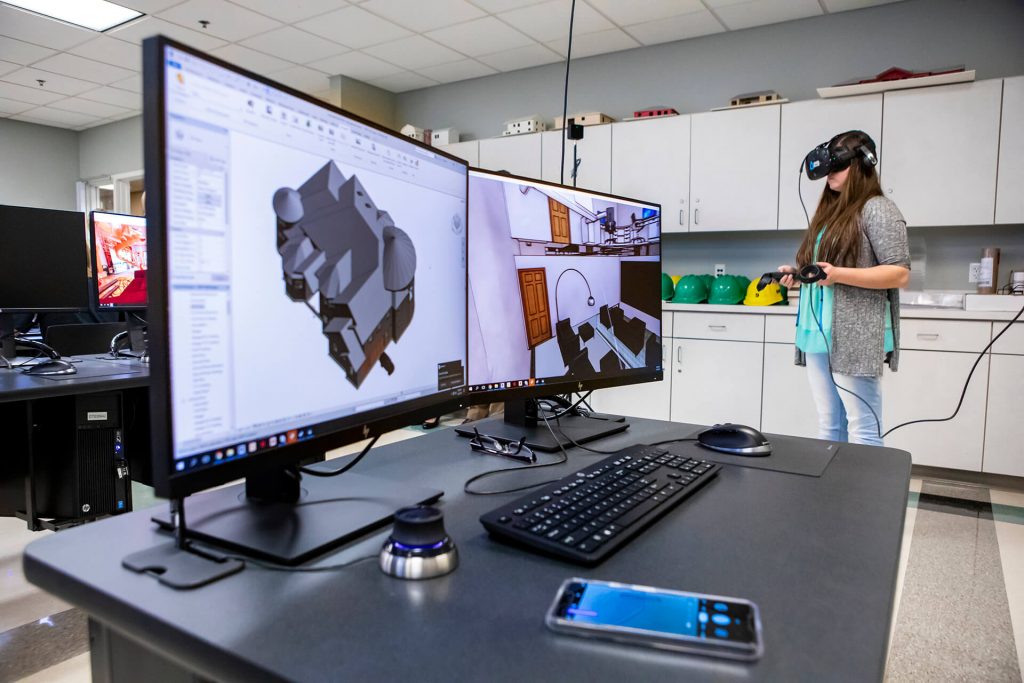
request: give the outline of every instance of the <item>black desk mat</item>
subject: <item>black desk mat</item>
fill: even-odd
[[[843,444],[791,436],[767,434],[766,436],[773,448],[773,454],[763,457],[736,456],[704,448],[691,441],[664,444],[662,447],[672,453],[722,464],[815,477],[821,477],[842,445]],[[694,432],[691,437],[700,432]]]

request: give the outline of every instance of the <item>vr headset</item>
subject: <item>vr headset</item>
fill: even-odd
[[[815,180],[825,177],[830,173],[845,170],[859,156],[863,157],[863,163],[867,166],[876,166],[878,162],[875,143],[870,137],[860,131],[850,131],[840,134],[812,149],[804,158],[803,167],[809,180]],[[841,145],[836,142],[851,133],[858,133],[865,138],[864,143],[854,148]]]

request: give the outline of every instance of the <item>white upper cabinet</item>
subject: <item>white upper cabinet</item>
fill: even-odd
[[[494,171],[506,171],[512,174],[537,179],[541,178],[541,134],[536,133],[479,140],[479,159],[480,167]]]
[[[480,165],[479,158],[479,140],[475,140],[444,145],[438,145],[437,149],[446,152],[466,161],[471,166],[477,167]]]
[[[668,117],[612,124],[612,151],[611,192],[618,195],[660,203],[662,208],[662,232],[687,232],[689,210],[690,116],[681,115]]]
[[[939,226],[992,224],[994,215],[1002,80],[990,80],[949,86],[888,92],[884,94],[883,141],[884,145],[882,187],[887,196],[895,201],[910,226]]]
[[[778,228],[780,105],[766,105],[735,110],[695,114],[691,116],[690,231],[762,230]]]
[[[995,223],[1024,223],[1024,76],[1005,79],[1003,93],[995,219]]]
[[[573,146],[577,142],[577,157],[580,161],[576,187],[607,193],[611,189],[611,179],[612,127],[608,125],[584,126],[584,138],[578,141],[565,140],[564,184],[572,186]],[[560,183],[561,146],[563,130],[540,133],[542,141],[542,170],[541,179],[549,182]]]
[[[872,137],[878,147],[880,160],[885,158],[881,143],[882,123],[882,93],[861,96],[801,101],[782,105],[779,180],[779,214],[778,229],[783,230],[805,230],[808,222],[800,203],[800,191],[809,216],[813,217],[826,180],[810,181],[802,171],[802,162],[807,153],[816,146],[831,139],[834,135],[850,130],[862,130]]]

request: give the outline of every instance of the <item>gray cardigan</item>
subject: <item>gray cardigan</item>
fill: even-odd
[[[881,290],[836,284],[834,290],[832,329],[831,366],[836,374],[867,377],[881,377],[884,362],[895,372],[898,368],[900,337],[900,315],[898,289]],[[860,218],[862,237],[856,266],[862,268],[884,265],[898,265],[910,268],[910,257],[905,220],[896,205],[886,197],[878,196],[868,200],[863,207]],[[894,343],[894,350],[886,355],[884,351],[885,300],[890,302]],[[797,348],[795,361],[798,366],[806,364],[805,354]]]

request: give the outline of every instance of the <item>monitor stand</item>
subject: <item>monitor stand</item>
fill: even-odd
[[[0,358],[6,359],[12,362],[16,357],[16,343],[14,335],[16,329],[14,325],[14,321],[10,314],[0,313]]]
[[[132,358],[144,362],[148,362],[147,344],[146,340],[147,324],[131,311],[122,311],[120,316],[126,325],[126,330],[116,335],[111,342],[111,358]],[[118,348],[126,336],[128,340],[128,351],[123,351]]]
[[[456,428],[458,435],[466,437],[474,437],[474,427],[479,432],[503,441],[516,442],[525,437],[527,446],[534,450],[552,452],[573,446],[573,441],[580,444],[589,442],[624,431],[630,426],[623,416],[593,414],[590,418],[577,414],[564,415],[557,420],[549,419],[550,430],[542,418],[538,417],[535,400],[505,401],[504,415],[473,422]]]
[[[246,483],[206,492],[187,498],[188,524],[184,533],[185,540],[200,541],[217,549],[198,553],[214,561],[205,562],[207,574],[216,575],[209,579],[196,572],[196,558],[180,558],[195,553],[173,552],[173,541],[125,557],[123,563],[127,568],[156,574],[161,582],[176,588],[196,587],[226,575],[220,552],[224,550],[260,560],[291,566],[298,565],[360,537],[391,522],[395,511],[405,506],[433,503],[443,495],[443,490],[351,473],[327,478],[300,475],[295,466],[247,477]],[[167,531],[175,531],[171,510],[153,516],[158,526]],[[185,564],[178,578],[168,575],[179,560]],[[176,517],[180,524],[186,506],[182,505]]]

